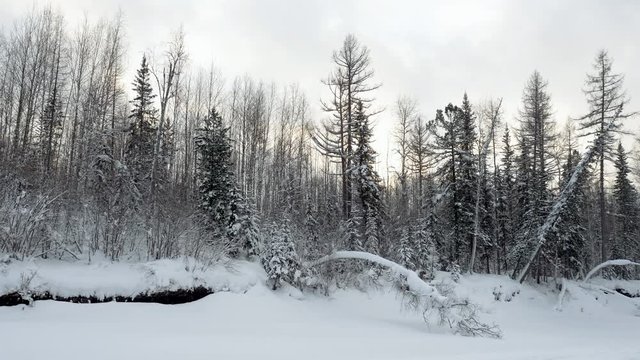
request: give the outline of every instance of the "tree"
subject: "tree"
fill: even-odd
[[[612,66],[613,62],[606,50],[602,50],[597,54],[593,67],[593,73],[587,75],[585,93],[590,109],[587,114],[579,118],[579,130],[583,131],[581,136],[587,136],[591,135],[602,136],[603,140],[596,151],[597,160],[599,165],[599,172],[598,183],[599,189],[598,196],[600,223],[600,253],[602,263],[607,259],[606,245],[608,241],[608,235],[606,227],[606,208],[604,184],[605,180],[604,168],[605,158],[613,153],[614,134],[621,131],[621,121],[635,114],[633,113],[623,113],[628,101],[623,88],[624,75],[613,72]],[[605,129],[610,125],[610,130]]]
[[[638,224],[639,220],[640,210],[638,207],[638,195],[637,191],[629,179],[630,170],[627,159],[627,155],[621,143],[619,141],[614,162],[616,170],[616,175],[613,190],[613,195],[615,206],[615,236],[611,254],[614,259],[635,259],[638,255],[640,247],[640,243],[637,239],[640,228]],[[627,276],[623,268],[620,275]]]
[[[415,256],[414,251],[414,244],[412,243],[411,234],[408,227],[405,226],[400,229],[400,236],[397,248],[397,257],[400,264],[410,270],[415,270],[416,268],[414,261]]]
[[[548,154],[552,143],[555,139],[550,96],[547,91],[548,84],[537,71],[534,71],[525,85],[522,98],[522,106],[519,112],[520,127],[519,131],[520,153],[518,160],[519,182],[518,186],[519,196],[519,215],[517,220],[520,225],[520,230],[517,235],[516,243],[510,255],[516,269],[522,266],[521,262],[534,245],[536,231],[542,224],[549,211],[551,196],[549,185],[550,177],[549,173]],[[543,273],[543,269],[536,267],[538,282]]]
[[[568,199],[575,190],[578,180],[588,165],[603,145],[609,132],[613,129],[618,119],[617,116],[623,109],[619,109],[617,114],[613,116],[604,129],[604,131],[598,134],[591,145],[583,155],[581,159],[576,166],[569,180],[560,192],[553,203],[549,212],[541,226],[538,227],[535,238],[536,242],[532,247],[533,248],[527,257],[527,259],[516,278],[518,282],[522,283],[526,278],[534,262],[539,257],[542,250],[545,246],[552,229],[560,217],[566,204]]]
[[[354,132],[357,131],[355,120],[358,107],[365,109],[369,108],[373,99],[367,95],[381,86],[377,84],[371,84],[374,73],[370,66],[369,49],[359,43],[355,36],[347,35],[341,48],[333,53],[333,61],[335,65],[335,69],[324,82],[330,89],[332,96],[331,100],[327,102],[322,102],[322,108],[333,116],[328,123],[324,124],[323,131],[315,131],[313,138],[318,148],[323,155],[336,159],[340,164],[341,188],[343,219],[350,219],[353,195],[352,183],[347,171],[352,167],[353,155],[356,146]]]
[[[449,104],[445,109],[445,113],[441,110],[437,110],[433,125],[431,131],[434,136],[433,153],[435,158],[440,164],[436,173],[441,182],[446,185],[449,190],[446,194],[448,201],[444,211],[443,220],[447,222],[447,227],[451,231],[446,235],[447,257],[448,265],[452,265],[460,260],[463,240],[463,232],[461,224],[462,215],[460,197],[458,189],[459,166],[457,161],[458,157],[459,134],[458,130],[459,112],[459,107]]]
[[[199,208],[206,217],[207,223],[215,239],[231,242],[231,248],[232,255],[237,255],[242,249],[249,254],[257,253],[259,235],[254,210],[238,189],[233,170],[231,141],[228,134],[229,129],[223,125],[222,117],[213,108],[209,115],[204,121],[203,127],[199,129],[195,141],[196,148],[198,153],[197,166],[197,174],[200,198]]]
[[[149,80],[150,72],[146,58],[146,56],[143,56],[140,68],[138,70],[133,85],[133,90],[136,97],[131,101],[133,108],[129,117],[132,121],[129,130],[129,139],[127,147],[127,162],[131,170],[132,174],[142,193],[146,193],[151,190],[151,176],[154,158],[154,137],[156,130],[156,117],[157,111],[153,105],[154,94]]]
[[[365,250],[376,254],[380,252],[381,243],[383,219],[385,212],[381,196],[381,180],[374,168],[376,152],[372,149],[372,131],[369,121],[369,115],[365,114],[362,103],[358,103],[358,109],[355,120],[357,132],[355,135],[357,140],[357,148],[355,149],[352,167],[348,172],[355,185],[359,199],[359,204],[357,212],[363,237],[362,242]]]
[[[450,200],[445,212],[445,218],[452,232],[448,235],[450,247],[448,259],[450,265],[470,259],[472,251],[474,231],[474,212],[476,200],[477,176],[477,165],[474,150],[476,146],[477,136],[475,126],[476,116],[465,92],[462,106],[458,107],[450,104],[446,107],[443,115],[442,111],[437,112],[432,132],[435,136],[433,152],[436,161],[441,164],[437,171],[442,182],[448,186],[449,190],[447,194]]]
[[[556,248],[556,253],[559,260],[562,273],[560,274],[566,278],[576,277],[583,273],[586,266],[585,259],[586,234],[587,230],[585,225],[586,221],[585,209],[589,200],[586,194],[586,187],[588,186],[589,172],[585,170],[576,181],[575,190],[568,196],[565,207],[556,225],[553,237],[557,243]],[[571,128],[568,132],[566,161],[562,170],[562,178],[561,187],[565,187],[570,180],[572,175],[576,168],[580,159],[580,155],[578,151],[574,149],[574,145],[571,138]]]
[[[394,135],[398,147],[396,152],[400,158],[400,168],[397,174],[400,187],[400,200],[398,213],[400,217],[406,219],[408,214],[409,199],[408,186],[409,159],[411,151],[411,137],[412,127],[415,120],[417,109],[417,105],[416,101],[407,97],[400,97],[396,102],[396,113],[398,121]]]
[[[272,291],[282,287],[284,283],[296,286],[300,284],[303,276],[301,263],[291,236],[290,230],[286,224],[278,226],[274,225],[269,235],[269,239],[261,256],[261,261],[263,266],[272,285]]]
[[[164,174],[167,171],[166,166],[173,154],[165,149],[171,146],[170,141],[170,135],[165,132],[172,127],[168,124],[165,125],[168,102],[171,98],[175,97],[176,91],[173,89],[178,86],[178,82],[184,62],[186,61],[186,54],[184,44],[184,34],[181,28],[175,35],[170,49],[167,53],[167,62],[166,67],[163,67],[161,77],[156,70],[153,73],[159,90],[160,110],[159,123],[155,130],[155,137],[151,169],[151,197],[154,202],[158,185]],[[168,145],[165,140],[169,141]]]
[[[495,238],[491,239],[489,235],[496,226],[495,222],[495,218],[490,218],[494,213],[491,208],[496,204],[490,202],[491,195],[490,193],[487,166],[487,155],[490,145],[494,139],[495,128],[500,119],[502,101],[501,99],[496,103],[492,101],[483,109],[482,115],[488,119],[489,123],[488,133],[483,140],[481,132],[481,139],[478,143],[477,168],[476,181],[475,206],[474,213],[474,225],[472,245],[468,272],[473,273],[477,248],[478,238],[484,238],[486,267],[488,273],[490,270],[489,262],[491,254],[491,249],[495,244]],[[473,136],[473,133],[466,136]]]
[[[422,214],[423,206],[423,196],[424,198],[423,186],[429,171],[429,143],[428,143],[430,131],[428,122],[427,124],[419,115],[416,119],[410,136],[407,153],[408,167],[416,176],[417,190],[416,199],[417,197],[416,208],[416,212],[420,215]]]

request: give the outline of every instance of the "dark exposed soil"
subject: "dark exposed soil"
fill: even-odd
[[[157,303],[170,305],[187,303],[201,299],[208,295],[213,294],[214,290],[201,286],[193,288],[142,293],[132,296],[109,296],[105,297],[87,296],[76,296],[66,297],[54,295],[48,292],[26,294],[18,292],[9,293],[4,295],[0,295],[0,306],[28,305],[35,301],[46,300],[51,300],[75,303],[80,303],[87,304],[91,303],[120,302]]]

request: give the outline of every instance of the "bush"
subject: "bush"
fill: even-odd
[[[288,228],[284,225],[279,227],[274,227],[269,233],[261,255],[261,262],[268,276],[273,290],[277,289],[286,283],[299,287],[302,285],[303,275],[300,259],[297,253]]]

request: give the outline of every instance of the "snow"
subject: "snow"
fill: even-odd
[[[80,261],[73,263],[49,260],[15,261],[0,261],[0,295],[22,290],[41,292],[47,291],[56,296],[68,297],[77,295],[103,297],[118,295],[127,296],[156,291],[173,290],[203,286],[210,288],[215,292],[222,291],[243,292],[257,283],[264,281],[258,264],[243,261],[207,266],[191,258],[184,258],[177,260],[166,259],[142,263],[133,263],[102,261],[94,261],[89,264]]]
[[[426,327],[420,315],[403,309],[396,294],[382,289],[365,293],[353,290],[336,291],[330,298],[284,288],[272,293],[264,284],[266,276],[256,263],[238,262],[229,267],[210,267],[197,275],[218,286],[227,286],[230,291],[217,293],[192,303],[177,305],[125,303],[75,304],[51,301],[39,301],[33,306],[0,307],[0,359],[155,359],[399,359],[519,360],[558,359],[640,359],[638,336],[640,324],[637,300],[614,295],[568,292],[562,312],[553,310],[559,292],[552,287],[520,284],[504,276],[490,275],[463,275],[457,284],[452,284],[457,295],[469,297],[481,307],[483,318],[500,324],[504,334],[503,339],[474,338],[452,335],[447,329]],[[34,284],[54,286],[59,291],[113,291],[117,288],[137,291],[145,287],[143,273],[151,268],[156,270],[155,284],[195,281],[191,272],[184,270],[185,260],[166,260],[139,265],[106,263],[87,265],[50,262],[14,263],[11,273],[3,271],[0,281],[5,288],[17,269],[38,268]],[[438,272],[436,281],[447,282],[450,275]],[[89,279],[99,279],[100,287]]]

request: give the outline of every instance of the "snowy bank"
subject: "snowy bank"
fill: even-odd
[[[67,262],[52,260],[13,261],[6,259],[0,262],[0,297],[16,293],[43,299],[69,298],[81,299],[76,302],[86,302],[82,298],[94,301],[129,300],[136,298],[142,299],[144,295],[174,293],[178,294],[182,291],[197,290],[202,296],[205,289],[209,293],[225,291],[243,293],[259,282],[264,282],[266,276],[258,264],[245,261],[234,261],[207,266],[191,258],[158,260],[144,263],[135,263],[100,261],[91,263],[81,262]]]

